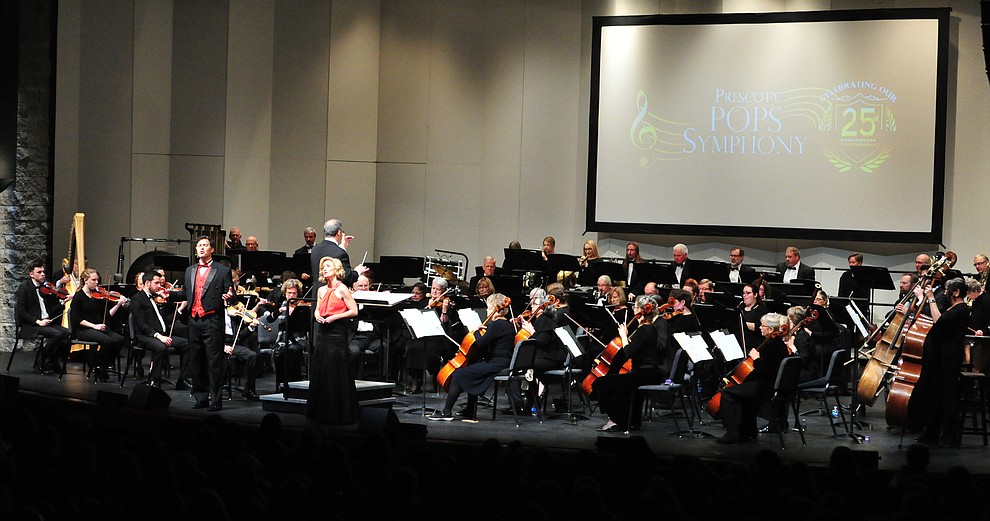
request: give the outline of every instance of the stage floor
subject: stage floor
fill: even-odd
[[[424,394],[406,395],[401,384],[395,383],[391,405],[400,423],[419,426],[404,430],[424,433],[429,442],[478,444],[493,437],[503,444],[518,442],[526,446],[540,446],[559,451],[591,451],[614,450],[631,437],[641,437],[657,455],[689,455],[712,460],[749,461],[761,449],[773,449],[784,461],[801,462],[817,467],[826,466],[834,447],[843,446],[868,453],[861,456],[867,461],[875,461],[880,470],[897,470],[904,464],[907,447],[914,442],[914,435],[901,436],[898,430],[886,428],[881,400],[858,419],[864,424],[854,431],[869,438],[859,442],[840,429],[840,436],[834,436],[827,417],[816,411],[801,417],[806,427],[807,446],[802,446],[799,433],[791,431],[784,435],[786,447],[782,449],[777,434],[761,434],[757,442],[724,446],[714,440],[725,431],[703,411],[703,421],[694,423],[694,434],[677,435],[673,417],[666,415],[644,422],[641,430],[628,433],[603,433],[596,430],[607,420],[600,412],[581,412],[574,418],[565,414],[550,414],[541,421],[534,415],[521,416],[519,427],[508,410],[509,400],[504,394],[498,400],[499,411],[493,421],[491,406],[478,407],[478,421],[435,422],[427,420],[427,414],[442,406],[445,396],[432,390]],[[116,407],[124,414],[144,414],[188,420],[204,419],[217,413],[228,421],[257,426],[265,414],[278,414],[285,429],[304,429],[311,424],[299,412],[272,412],[256,401],[246,401],[235,391],[220,413],[192,409],[194,401],[188,391],[176,391],[166,383],[162,389],[172,398],[166,409],[148,410],[110,404],[123,402],[142,381],[128,378],[121,387],[113,377],[109,383],[96,383],[86,378],[79,363],[70,363],[66,376],[60,382],[55,375],[37,375],[31,369],[34,352],[19,352],[6,376],[17,379],[18,392],[80,406]],[[990,459],[980,436],[966,435],[959,449],[932,447],[930,470],[939,473],[955,466],[966,466],[972,473],[990,474]],[[274,392],[274,376],[267,374],[257,380],[257,392],[262,395]],[[358,425],[330,427],[332,433],[344,436],[360,436]],[[804,399],[801,405],[801,411],[817,409],[816,400]],[[551,396],[561,396],[561,387],[550,385]],[[576,393],[572,395],[574,408],[581,409]],[[5,351],[0,359],[5,367],[10,354]],[[685,418],[679,418],[681,429],[686,429]],[[844,396],[841,401],[847,405],[850,399]]]

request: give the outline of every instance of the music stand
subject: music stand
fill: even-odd
[[[570,356],[570,361],[564,368],[564,377],[567,383],[565,385],[567,392],[567,413],[569,417],[568,425],[577,425],[577,419],[588,419],[584,416],[575,414],[572,405],[572,385],[574,384],[572,368],[574,361],[580,359],[583,355],[585,351],[583,347],[569,326],[560,326],[554,329],[554,332],[567,350]]]
[[[816,282],[799,279],[794,279],[791,283],[777,282],[770,282],[769,285],[773,294],[777,295],[811,297],[814,290]]]
[[[379,259],[378,269],[375,273],[376,280],[386,284],[401,285],[405,285],[405,279],[412,278],[422,281],[424,274],[425,258],[412,256],[386,256],[382,255]]]
[[[660,285],[671,286],[678,283],[675,275],[673,266],[667,263],[643,262],[643,263],[633,263],[633,278],[642,283],[643,287],[646,283],[653,282]]]
[[[690,259],[690,270],[692,277],[698,282],[704,279],[708,279],[714,281],[729,280],[729,264],[723,261],[701,260]]]
[[[399,312],[413,339],[443,338],[453,340],[448,337],[439,318],[435,312],[431,309],[408,308],[399,310]],[[426,394],[426,379],[427,373],[425,359],[425,346],[424,349],[424,360],[422,372],[423,388],[422,392],[423,396],[423,402],[421,410],[423,416],[427,417]],[[417,408],[405,410],[404,412],[416,412]]]
[[[556,253],[548,255],[549,273],[555,278],[560,271],[569,271],[576,272],[582,269],[577,257],[573,255]]]
[[[887,290],[894,290],[895,288],[891,275],[888,269],[884,267],[870,266],[852,266],[849,268],[859,287],[868,287],[870,290],[870,303],[873,303],[874,290],[878,289]],[[870,317],[874,311],[870,308]]]
[[[622,264],[604,261],[600,262],[594,262],[590,263],[588,269],[592,272],[596,282],[603,275],[607,275],[612,281],[613,285],[617,285],[617,281],[625,281],[627,276],[623,269]]]
[[[728,308],[736,308],[741,302],[741,297],[734,294],[713,291],[705,294],[705,303],[696,303],[695,306],[702,304],[713,305],[717,307]]]
[[[296,278],[299,279],[303,273],[308,273],[311,268],[311,253],[294,253],[291,258],[287,258],[285,261],[285,269],[290,270],[296,274]]]
[[[526,294],[527,292],[524,287],[522,275],[496,275],[498,274],[489,277],[497,292],[501,293],[510,297]]]
[[[542,272],[544,267],[544,263],[541,250],[518,249],[504,248],[505,268],[511,271],[537,271]]]
[[[179,255],[155,255],[153,258],[154,265],[163,269],[166,280],[178,280],[181,284],[184,277],[185,269],[191,264],[187,257]],[[170,275],[178,272],[178,278]]]

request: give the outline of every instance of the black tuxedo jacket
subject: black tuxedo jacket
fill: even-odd
[[[682,265],[682,270],[681,275],[678,281],[679,286],[683,288],[686,281],[691,278],[694,278],[692,261],[690,259],[686,259]],[[676,263],[671,265],[676,269]],[[694,280],[698,283],[698,278]]]
[[[814,269],[802,262],[799,264],[798,269],[797,278],[805,280],[816,280]],[[782,262],[777,264],[777,271],[782,277],[787,269],[786,262]]]
[[[222,298],[233,286],[230,268],[214,260],[211,266],[205,281],[201,297],[202,306],[207,313],[213,312],[226,313],[226,306]],[[185,283],[184,289],[189,305],[187,312],[191,313],[193,303],[195,299],[195,283],[198,264],[193,264],[186,269],[184,279]]]
[[[751,267],[744,264],[740,264],[739,268],[740,282],[744,284],[752,283],[758,276],[758,275],[755,269]],[[731,264],[730,269],[731,271]]]
[[[144,341],[144,338],[153,338],[155,333],[157,333],[168,336],[153,308],[157,303],[153,302],[143,290],[135,293],[132,297],[130,306],[131,318],[135,336]],[[165,321],[164,314],[160,309],[162,316],[162,320]],[[166,322],[165,326],[169,326]]]
[[[327,239],[314,245],[311,255],[311,273],[314,287],[321,286],[320,260],[326,256],[337,258],[342,264],[344,271],[344,275],[341,281],[346,287],[351,287],[358,278],[357,272],[353,270],[350,264],[348,252],[333,242]]]
[[[35,321],[42,318],[41,305],[37,297],[39,291],[33,281],[28,279],[19,286],[15,298],[15,310],[18,324],[21,328],[21,338],[33,338],[37,336],[39,328]],[[41,294],[50,318],[55,317],[62,313],[63,306],[56,295]]]

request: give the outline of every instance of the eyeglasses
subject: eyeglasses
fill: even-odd
[[[745,295],[750,295],[755,294],[751,291],[743,291],[742,294]]]
[[[978,261],[973,264],[974,267],[978,267],[978,266],[987,264],[989,262],[987,261]]]

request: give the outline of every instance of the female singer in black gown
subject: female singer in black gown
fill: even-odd
[[[350,318],[357,316],[357,306],[349,289],[340,280],[344,274],[343,266],[338,259],[327,256],[320,259],[320,274],[325,284],[319,288],[314,316],[318,326],[312,354],[309,375],[310,381],[306,413],[306,417],[319,423],[332,424],[351,424],[357,422],[359,410],[352,366],[350,362],[347,335]]]
[[[623,347],[612,363],[609,373],[596,379],[592,385],[593,392],[597,395],[599,408],[608,415],[608,420],[598,431],[619,432],[626,431],[630,416],[630,399],[640,385],[663,383],[663,375],[661,371],[656,329],[653,324],[657,316],[657,307],[652,296],[645,295],[637,298],[634,307],[634,312],[638,319],[638,326],[630,339],[625,324],[619,324],[619,335],[622,341]],[[626,359],[632,359],[631,370],[626,373],[620,373],[619,368],[624,364]],[[635,409],[631,424],[636,425],[640,421]]]

